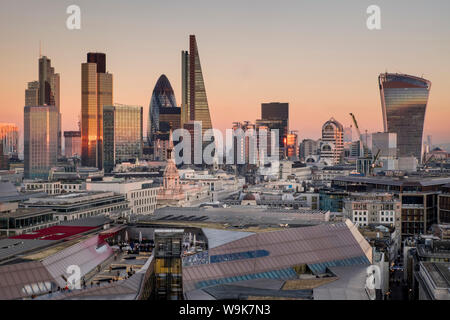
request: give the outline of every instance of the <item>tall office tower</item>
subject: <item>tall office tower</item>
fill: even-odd
[[[34,104],[34,106],[38,105],[43,106],[47,105],[56,107],[58,114],[58,140],[57,144],[58,150],[58,155],[61,155],[61,125],[60,102],[60,76],[51,65],[51,61],[48,57],[44,56],[39,59],[39,85],[38,104]]]
[[[113,75],[106,72],[106,55],[102,53],[87,53],[87,62],[81,65],[82,96],[81,107],[81,129],[82,147],[81,162],[83,166],[96,167],[101,170],[103,167],[103,106],[113,106]]]
[[[343,125],[333,118],[332,118],[325,123],[322,128],[322,140],[320,148],[320,160],[326,165],[333,165],[338,164],[341,160],[344,149],[343,142]]]
[[[25,106],[24,111],[24,177],[27,179],[36,179],[34,178],[47,179],[52,166],[56,165],[57,159],[58,123],[58,112],[55,106]]]
[[[386,132],[397,133],[398,157],[416,157],[418,161],[421,161],[422,140],[425,114],[430,90],[431,86],[431,82],[425,79],[403,74],[396,74],[384,73],[379,75],[379,85],[383,117],[384,131]]]
[[[11,158],[18,158],[18,150],[19,130],[17,125],[10,123],[0,123],[0,142],[3,146],[3,154]]]
[[[313,155],[317,155],[318,151],[319,145],[318,141],[310,139],[304,139],[300,144],[300,149],[299,151],[300,155],[300,159],[304,160],[305,161],[307,157]]]
[[[286,155],[286,141],[289,129],[289,104],[287,103],[271,102],[273,103],[262,103],[261,108],[261,119],[256,121],[257,126],[265,126],[272,130],[278,130],[279,136],[279,154],[280,158]]]
[[[170,83],[167,77],[163,74],[161,75],[156,84],[153,91],[149,107],[148,121],[147,132],[147,138],[149,145],[152,145],[153,139],[152,139],[154,134],[159,131],[160,115],[160,110],[163,108],[169,109],[172,108],[177,108],[177,106],[174,92]],[[165,114],[169,114],[173,110],[168,110]],[[180,110],[174,112],[180,113]],[[181,124],[177,126],[180,128]]]
[[[64,131],[64,135],[65,147],[64,153],[65,157],[69,158],[77,156],[80,157],[81,155],[81,132],[79,131]]]
[[[29,82],[26,90],[25,91],[25,106],[35,106],[39,105],[39,81],[32,81],[34,82]]]
[[[190,39],[189,52],[183,50],[182,52],[182,125],[191,121],[202,121],[202,136],[205,131],[212,128],[212,124],[210,114],[205,87],[198,51],[195,35],[190,35]]]
[[[117,104],[113,106],[104,106],[103,111],[103,128],[104,150],[104,166],[105,172],[111,172],[116,164],[126,161],[134,160],[142,158],[143,138],[143,107],[139,106],[133,106]]]
[[[287,134],[286,143],[286,157],[290,160],[296,161],[299,157],[299,152],[298,135],[295,131],[291,131],[291,132]]]
[[[232,127],[233,133],[233,164],[238,165],[249,165],[247,164],[256,165],[258,162],[258,138],[256,129],[256,125],[249,122],[249,121],[245,121],[242,123],[238,122],[234,122]]]
[[[155,300],[179,300],[183,298],[182,277],[182,259],[181,259],[184,230],[180,229],[156,229],[154,232],[154,241],[155,247],[154,251],[155,263]]]

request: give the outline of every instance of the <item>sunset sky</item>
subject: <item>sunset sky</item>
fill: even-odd
[[[424,135],[432,134],[434,143],[450,142],[450,0],[420,1],[405,0],[387,1],[378,0],[302,1],[229,0],[225,1],[205,0],[160,1],[146,0],[28,0],[0,1],[0,36],[1,40],[0,79],[0,122],[14,122],[23,130],[24,91],[28,81],[38,80],[39,40],[43,45],[42,53],[50,58],[57,72],[61,74],[61,102],[63,130],[75,130],[81,107],[81,63],[86,62],[86,52],[95,51],[107,53],[107,70],[114,75],[114,102],[143,106],[146,124],[149,103],[154,85],[161,74],[166,74],[175,90],[177,103],[181,105],[181,51],[188,49],[189,34],[196,34],[213,126],[219,129],[230,127],[233,121],[255,120],[260,117],[261,102],[290,102],[290,129],[298,130],[300,138],[319,138],[322,124],[332,116],[346,126],[351,124],[350,111],[356,115],[361,128],[373,132],[382,130],[382,117],[377,80],[379,73],[387,71],[422,76],[433,82],[425,122]],[[382,29],[377,32],[366,29],[366,8],[372,4],[380,5]],[[70,31],[66,27],[66,9],[71,3],[81,7],[81,30]]]

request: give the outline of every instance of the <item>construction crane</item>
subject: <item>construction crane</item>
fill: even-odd
[[[381,167],[380,165],[375,162],[378,160],[379,155],[381,151],[381,149],[379,149],[376,154],[373,160],[373,162],[370,167],[369,172],[370,175],[373,175],[374,168]]]
[[[360,157],[366,157],[368,156],[368,152],[365,151],[368,150],[368,148],[364,141],[364,140],[360,132],[360,130],[355,117],[353,113],[350,113],[350,117],[351,116],[356,129],[360,144]]]

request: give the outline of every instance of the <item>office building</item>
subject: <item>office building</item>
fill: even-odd
[[[383,117],[384,131],[397,134],[398,157],[407,157],[414,156],[421,162],[422,148],[422,140],[425,114],[431,86],[431,82],[425,79],[403,74],[398,74],[384,73],[379,75],[379,85]]]
[[[87,58],[87,62],[81,65],[82,76],[81,79],[82,94],[81,105],[81,128],[82,148],[81,161],[83,166],[92,167],[96,167],[101,170],[103,167],[103,107],[113,105],[113,75],[106,72],[106,55],[102,53],[88,53]]]
[[[292,131],[287,135],[286,140],[286,155],[288,159],[293,160],[293,161],[298,160],[299,156],[299,150],[298,135],[296,131]]]
[[[427,233],[430,229],[432,225],[438,223],[438,197],[442,192],[444,186],[450,182],[450,178],[436,177],[406,177],[402,178],[394,177],[371,177],[349,176],[343,176],[339,177],[335,177],[332,182],[332,187],[338,190],[344,191],[373,192],[387,192],[395,194],[401,202],[401,224],[402,238],[410,237]]]
[[[4,236],[9,237],[20,235],[25,233],[29,233],[58,224],[58,222],[53,215],[53,211],[49,209],[29,208],[19,208],[17,202],[11,202],[9,203],[0,203],[0,238]]]
[[[450,183],[448,184],[443,186],[442,188],[442,192],[438,197],[438,223],[441,224],[450,224]]]
[[[76,157],[81,157],[81,132],[79,131],[64,131],[65,149],[64,153],[67,158],[73,157],[78,156]]]
[[[142,153],[143,143],[142,139],[143,135],[143,108],[140,106],[133,106],[117,104],[113,106],[104,106],[103,111],[104,165],[105,172],[111,172],[115,165],[122,162],[138,159],[142,157]]]
[[[169,129],[173,131],[181,128],[181,108],[179,107],[162,107],[161,109],[160,107],[159,120],[159,132],[165,133],[170,131],[167,129]]]
[[[90,181],[86,182],[86,191],[109,191],[124,195],[129,202],[130,213],[138,215],[147,215],[152,214],[156,209],[156,197],[160,187],[153,184],[153,180],[143,179],[134,179],[112,178],[105,178],[101,181]]]
[[[61,124],[60,101],[60,74],[56,73],[54,67],[51,66],[51,61],[47,56],[42,56],[39,60],[39,85],[38,104],[36,105],[43,106],[47,105],[50,106],[55,106],[57,110],[58,116],[58,132],[57,149],[58,155],[61,155],[61,146],[62,148],[61,139]]]
[[[26,106],[24,109],[24,177],[27,179],[33,179],[38,178],[43,179],[47,179],[51,167],[55,166],[57,161],[58,122],[59,114],[55,106]]]
[[[51,65],[51,60],[45,56],[40,56],[38,63],[38,81],[29,82],[25,91],[25,106],[55,106],[57,113],[57,124],[58,128],[57,135],[57,154],[60,155],[62,154],[61,150],[62,146],[61,129],[60,97],[60,73],[55,73],[55,69]]]
[[[124,195],[116,194],[113,192],[102,192],[87,191],[83,192],[75,192],[67,194],[53,195],[53,196],[38,198],[31,198],[23,202],[23,206],[26,208],[36,208],[49,209],[53,210],[55,219],[60,222],[77,220],[100,215],[106,216],[119,215],[128,215],[129,211],[128,202]]]
[[[35,106],[39,105],[39,81],[28,82],[27,88],[25,91],[25,106]]]
[[[344,203],[343,212],[345,216],[358,226],[383,225],[394,227],[398,230],[401,230],[401,204],[398,198],[395,198],[392,194],[386,193],[353,193],[346,199],[344,199]]]
[[[319,145],[318,141],[310,139],[304,139],[300,144],[300,151],[299,149],[300,155],[300,159],[301,159],[306,162],[306,160],[309,156],[313,155],[317,155],[318,151]]]
[[[5,155],[11,158],[18,158],[18,150],[19,130],[17,125],[10,123],[0,123],[0,142],[3,146],[3,153],[0,153],[0,155]]]
[[[320,147],[320,161],[327,165],[334,165],[340,163],[342,158],[344,149],[343,140],[343,125],[333,118],[332,118],[325,123],[322,128],[322,139]]]
[[[153,91],[149,107],[148,121],[147,132],[147,138],[149,145],[153,145],[153,135],[159,131],[160,131],[160,121],[164,121],[160,119],[161,109],[164,108],[165,110],[164,114],[167,118],[167,115],[178,115],[172,117],[177,118],[173,124],[174,126],[181,127],[180,123],[181,109],[177,107],[175,96],[174,92],[170,83],[167,77],[163,73],[158,80]],[[171,119],[172,123],[175,120]],[[163,120],[167,121],[167,119]]]
[[[182,125],[191,121],[200,121],[202,125],[202,136],[207,129],[212,129],[212,125],[203,76],[196,39],[195,35],[190,35],[189,42],[189,51],[182,51],[182,104],[181,109]]]
[[[261,103],[261,119],[256,120],[257,128],[262,126],[266,127],[271,131],[278,130],[278,141],[279,155],[280,159],[286,156],[287,148],[286,144],[287,142],[287,137],[289,130],[289,103],[272,102],[270,103]]]

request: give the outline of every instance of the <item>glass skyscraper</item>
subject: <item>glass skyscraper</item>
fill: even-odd
[[[17,158],[19,149],[18,145],[19,137],[19,130],[17,124],[7,123],[0,123],[0,141],[3,145],[3,154],[9,156],[7,157],[12,157]]]
[[[147,130],[147,135],[148,143],[152,146],[153,139],[153,135],[157,133],[160,129],[160,119],[161,109],[166,108],[177,108],[177,106],[174,92],[170,83],[167,77],[163,73],[158,80],[153,91],[149,107],[148,125]],[[170,114],[170,110],[164,113],[166,114]],[[179,110],[174,112],[179,114]]]
[[[87,63],[83,63],[81,67],[82,71],[82,75],[81,79],[82,85],[81,118],[81,129],[82,147],[81,162],[83,166],[96,167],[101,170],[103,167],[103,107],[113,105],[113,78],[112,74],[106,73],[106,55],[102,53],[88,53],[87,58]]]
[[[207,130],[212,128],[211,120],[204,81],[200,61],[196,39],[195,35],[190,35],[190,39],[189,52],[185,51],[182,51],[182,108],[181,112],[182,116],[182,126],[191,121],[202,121],[202,134]]]
[[[58,148],[57,148],[59,124],[59,112],[55,106],[25,106],[24,111],[24,177],[27,179],[48,179],[49,170],[52,166],[56,165]]]
[[[140,106],[116,105],[112,106],[105,106],[103,109],[103,121],[104,157],[104,166],[105,172],[111,172],[116,163],[142,158],[142,149],[143,145],[142,141],[143,129],[143,108]]]
[[[402,74],[396,74],[384,73],[379,75],[379,85],[383,115],[384,131],[397,134],[397,139],[398,157],[407,157],[414,156],[421,162],[422,139],[425,114],[430,90],[431,86],[431,82],[425,79],[413,76]]]

